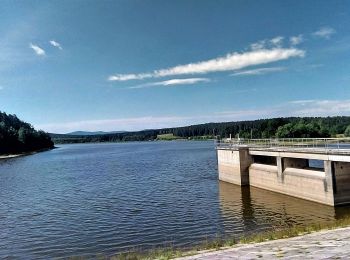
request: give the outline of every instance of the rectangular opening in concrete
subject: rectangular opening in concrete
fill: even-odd
[[[277,161],[275,156],[266,156],[258,155],[254,155],[253,158],[254,163],[260,164],[271,165],[275,166],[277,165]]]
[[[286,158],[282,158],[283,164],[283,169],[289,168],[302,169],[307,169],[309,166],[308,161],[309,161],[308,159],[296,158],[292,158],[284,157]]]
[[[324,166],[324,161],[322,160],[317,160],[309,159],[308,162],[308,168],[314,170],[321,171],[325,171]]]

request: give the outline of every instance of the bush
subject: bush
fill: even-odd
[[[349,126],[347,126],[346,130],[345,128],[344,134],[346,137],[350,137],[350,124]]]

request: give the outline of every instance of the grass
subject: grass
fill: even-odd
[[[177,257],[194,255],[204,251],[212,251],[229,248],[241,244],[257,243],[286,238],[294,237],[311,233],[322,230],[328,230],[337,228],[350,226],[350,217],[341,219],[331,223],[321,224],[320,223],[307,226],[293,226],[288,228],[276,229],[239,238],[240,239],[234,238],[224,239],[218,238],[211,241],[206,241],[201,245],[196,247],[191,250],[183,250],[172,247],[160,248],[144,252],[133,251],[127,252],[110,257],[100,259],[123,260],[141,260],[156,259],[163,260],[172,259]]]
[[[172,134],[159,134],[161,135],[157,135],[157,140],[165,140],[167,141],[172,140],[176,140],[181,138],[182,137],[175,136]]]

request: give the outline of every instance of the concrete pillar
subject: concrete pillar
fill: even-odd
[[[333,162],[334,175],[333,182],[334,195],[335,199],[335,204],[339,205],[344,204],[349,204],[350,200],[350,162]]]
[[[284,161],[282,157],[278,156],[276,158],[277,164],[277,168],[278,170],[277,175],[278,181],[279,183],[283,183],[283,179],[284,165]]]
[[[218,159],[218,163],[219,179],[224,181],[243,186],[244,185],[249,185],[249,167],[252,162],[252,158],[249,153],[249,148],[241,147],[236,149],[218,149],[217,151]]]
[[[249,149],[247,148],[241,148],[239,149],[240,165],[241,183],[241,185],[249,185],[249,167],[252,163],[253,161],[252,157],[249,153]]]
[[[328,192],[336,193],[335,180],[334,169],[333,162],[331,161],[324,161],[325,179],[325,191]]]

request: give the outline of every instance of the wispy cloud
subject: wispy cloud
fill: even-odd
[[[303,36],[304,35],[299,34],[301,35],[295,36],[290,37],[290,44],[294,46],[299,44],[303,42],[304,41]]]
[[[297,101],[291,101],[290,104],[294,104],[299,106],[295,108],[295,112],[297,115],[306,116],[312,115],[313,116],[329,116],[344,115],[348,115],[350,112],[350,100],[301,100]]]
[[[99,129],[104,129],[104,131],[125,130],[141,130],[148,129],[163,128],[171,126],[180,126],[186,122],[190,122],[191,117],[181,116],[160,116],[156,117],[152,116],[146,116],[142,117],[121,118],[113,119],[108,119],[88,120],[72,122],[68,122],[47,124],[36,125],[35,127],[38,129],[42,129],[49,132],[60,133],[66,133],[71,132],[76,130],[95,131]]]
[[[61,45],[61,44],[54,40],[50,40],[49,43],[53,46],[61,50],[63,50],[62,46]]]
[[[287,69],[284,67],[270,67],[268,68],[260,68],[249,70],[245,70],[233,73],[231,76],[244,76],[259,75],[263,75],[268,73],[277,72],[283,71]]]
[[[277,37],[276,37],[270,40],[270,43],[275,46],[278,47],[280,47],[282,45],[284,38],[285,37],[279,36]]]
[[[280,36],[278,36],[271,39],[267,39],[261,40],[257,42],[250,45],[251,50],[255,51],[256,50],[268,49],[275,48],[281,48],[281,47],[283,43],[284,37]]]
[[[35,125],[35,127],[49,132],[64,133],[70,132],[78,130],[93,131],[101,130],[105,131],[128,130],[133,131],[147,129],[151,129],[181,126],[210,122],[218,122],[244,120],[251,120],[263,118],[297,116],[325,116],[348,115],[350,112],[350,100],[294,100],[273,106],[259,107],[248,109],[238,109],[227,111],[223,111],[210,114],[200,114],[184,116],[149,116],[126,118],[92,120]]]
[[[45,54],[46,54],[44,49],[41,48],[37,45],[30,43],[29,47],[34,50],[35,53],[39,56],[45,56]]]
[[[253,50],[241,53],[230,53],[225,56],[205,61],[180,65],[166,69],[156,70],[150,73],[130,74],[118,74],[110,76],[107,80],[114,81],[121,81],[139,79],[163,77],[170,76],[185,75],[204,74],[216,72],[220,72],[240,69],[255,65],[266,64],[289,59],[295,57],[304,57],[306,51],[295,48],[283,48],[277,47],[270,49],[261,49]]]
[[[135,89],[152,87],[161,86],[166,86],[185,85],[189,85],[199,83],[208,82],[211,80],[207,78],[187,78],[185,79],[172,79],[164,81],[148,83],[139,85],[137,86],[130,87],[130,89]]]
[[[122,81],[135,80],[139,80],[147,78],[150,78],[154,76],[150,73],[142,73],[140,74],[118,74],[110,76],[108,78],[109,81]]]
[[[159,70],[155,72],[155,75],[160,76],[166,76],[188,74],[203,74],[211,72],[226,71],[239,69],[250,66],[269,63],[277,61],[282,60],[288,59],[292,57],[303,57],[305,53],[304,51],[296,49],[284,49],[279,48],[270,50],[266,49],[255,51],[248,52],[244,53],[238,53],[228,54],[227,56],[207,61],[182,65],[167,69]]]
[[[336,33],[335,29],[334,29],[330,27],[323,27],[321,28],[317,31],[313,33],[314,36],[326,39],[329,39],[331,36],[332,35]]]
[[[349,115],[350,111],[350,100],[295,100],[286,102],[272,106],[258,108],[254,109],[241,110],[223,111],[216,114],[220,117],[216,120],[220,122],[219,118],[224,119],[228,119],[235,120],[239,119],[242,120],[246,120],[264,118],[280,117],[297,116],[305,116],[309,117],[316,116],[336,116]]]
[[[250,48],[253,50],[257,50],[264,49],[266,46],[267,40],[262,40],[260,41],[259,41],[250,45]]]
[[[290,101],[287,103],[292,104],[299,104],[303,105],[316,102],[316,100],[293,100],[295,101]]]

